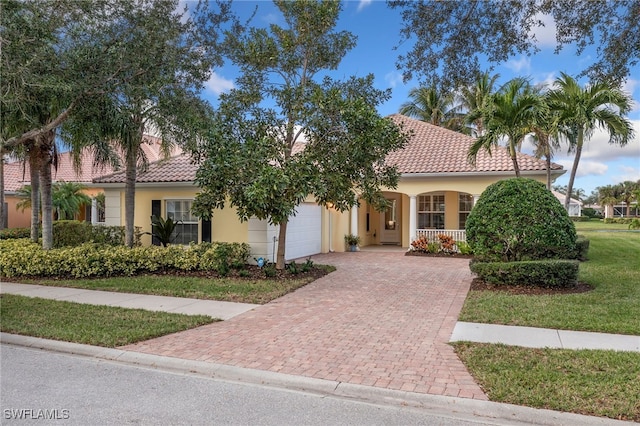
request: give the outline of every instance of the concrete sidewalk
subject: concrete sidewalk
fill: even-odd
[[[15,294],[32,297],[91,304],[124,307],[193,315],[206,315],[223,320],[227,320],[251,310],[261,305],[172,297],[123,293],[13,283],[0,283],[0,293]],[[485,343],[497,343],[516,346],[538,348],[579,349],[610,350],[640,352],[640,336],[608,334],[604,333],[575,331],[462,322],[456,322],[450,341],[465,341]]]
[[[260,305],[207,300],[125,293],[100,291],[61,287],[44,286],[31,284],[8,283],[4,282],[0,284],[0,293],[14,294],[26,296],[97,305],[101,305],[185,314],[190,315],[205,315],[220,319],[227,320],[251,310]]]
[[[456,322],[450,341],[467,341],[485,343],[497,343],[516,346],[535,348],[578,349],[608,350],[640,352],[640,336],[610,334],[604,333],[549,329],[529,327],[514,326],[461,322]]]

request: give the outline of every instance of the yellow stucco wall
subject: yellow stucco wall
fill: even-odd
[[[5,201],[7,204],[8,228],[21,228],[30,227],[31,209],[29,208],[25,209],[23,212],[15,206],[23,199],[12,195],[5,195]]]

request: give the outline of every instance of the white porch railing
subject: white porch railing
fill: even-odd
[[[456,241],[462,241],[466,242],[466,230],[455,230],[433,229],[416,229],[416,239],[423,237],[427,238],[430,242],[438,240],[438,234],[444,234],[452,238]]]

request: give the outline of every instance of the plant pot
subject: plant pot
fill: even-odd
[[[350,245],[349,247],[349,251],[354,252],[358,251],[357,250],[357,245]]]

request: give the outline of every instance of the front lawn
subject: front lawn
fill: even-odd
[[[492,401],[612,418],[621,420],[640,421],[640,353],[605,351],[579,350],[536,349],[477,343],[455,343],[454,346],[457,353]]]
[[[453,344],[459,356],[492,401],[635,421],[640,421],[640,353],[586,350],[535,349],[486,344],[460,342]],[[581,263],[579,279],[593,288],[590,292],[571,294],[514,294],[504,291],[470,291],[459,319],[463,321],[589,331],[640,335],[640,232],[626,232],[628,225],[579,222],[575,224],[579,234],[590,240],[589,260]]]
[[[624,225],[610,224],[606,227],[615,227],[617,231],[609,232],[602,230],[588,230],[591,222],[577,223],[578,233],[590,239],[589,260],[580,264],[579,280],[590,285],[594,290],[585,293],[548,295],[519,295],[498,291],[470,291],[459,318],[462,321],[562,329],[640,335],[640,260],[640,232],[619,232],[617,228]]]
[[[0,299],[0,331],[28,336],[107,347],[117,347],[189,329],[217,321],[208,316],[201,315],[197,316],[104,306],[91,305],[6,294],[1,294]]]

